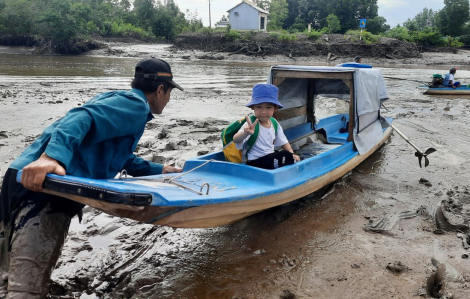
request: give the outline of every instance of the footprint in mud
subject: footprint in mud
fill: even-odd
[[[367,224],[362,228],[366,231],[383,234],[385,235],[394,236],[392,232],[393,229],[399,221],[399,220],[404,219],[413,218],[423,214],[426,208],[422,207],[415,211],[406,211],[392,214],[388,215],[380,220],[376,223],[371,223]]]
[[[449,294],[447,290],[452,283],[458,283],[464,281],[463,277],[454,267],[447,263],[442,263],[436,260],[437,259],[432,259],[432,264],[436,267],[436,271],[427,279],[426,286],[426,291],[427,295],[433,298],[452,298],[452,294]]]

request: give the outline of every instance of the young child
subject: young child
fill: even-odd
[[[270,119],[278,109],[284,107],[278,100],[278,88],[270,84],[258,84],[253,87],[252,99],[246,106],[252,109],[257,119],[253,124],[248,116],[246,116],[246,122],[233,137],[237,149],[243,149],[247,141],[254,132],[257,125],[259,125],[259,133],[256,141],[248,152],[248,159],[247,164],[256,167],[267,169],[274,169],[292,164],[296,161],[300,161],[299,156],[295,155],[280,125],[277,126],[277,134]],[[284,149],[279,152],[275,152],[273,148],[280,146]]]

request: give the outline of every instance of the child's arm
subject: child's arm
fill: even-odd
[[[255,128],[259,121],[259,119],[255,119],[257,120],[253,123],[251,123],[251,120],[249,116],[246,116],[246,120],[247,124],[244,128],[244,131],[242,132],[237,132],[233,137],[233,141],[236,143],[241,143],[246,138],[250,135],[254,134]]]
[[[293,154],[294,159],[297,163],[298,162],[300,161],[300,157],[297,155],[295,155],[293,150],[290,144],[288,143],[287,143],[282,146],[283,149],[288,151]]]

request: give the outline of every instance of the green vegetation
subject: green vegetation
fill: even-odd
[[[0,34],[3,42],[24,40],[25,44],[33,41],[48,50],[60,49],[66,53],[68,48],[75,52],[87,49],[87,41],[92,37],[116,37],[171,41],[179,34],[187,32],[195,32],[207,34],[224,33],[229,40],[252,40],[257,33],[251,31],[241,32],[222,28],[212,29],[203,27],[202,21],[196,13],[182,12],[173,0],[0,0]],[[444,0],[445,7],[438,12],[426,8],[412,19],[408,19],[403,25],[392,29],[386,23],[386,19],[378,15],[378,0],[255,0],[256,4],[269,12],[268,31],[277,33],[271,33],[271,38],[280,41],[292,41],[305,35],[307,39],[316,40],[323,34],[337,33],[350,35],[352,40],[358,40],[360,34],[358,30],[359,19],[363,18],[367,19],[367,27],[363,34],[364,42],[369,43],[377,42],[380,36],[396,38],[405,41],[414,42],[422,46],[446,46],[457,47],[470,43],[470,25],[469,0]],[[309,25],[313,28],[311,33],[305,32]],[[221,21],[228,21],[227,17],[223,16]]]
[[[307,34],[307,38],[312,40],[316,40],[320,38],[322,35],[322,33],[318,31],[314,30],[313,30],[310,32],[305,33]]]
[[[289,12],[288,7],[288,5],[286,0],[272,0],[269,7],[270,11],[269,20],[267,29],[270,31],[274,30],[278,30],[282,29]]]
[[[238,31],[229,29],[226,34],[227,39],[231,40],[240,39],[241,37]]]
[[[326,17],[327,27],[329,31],[329,33],[335,33],[341,30],[340,21],[336,15],[332,14],[331,14]]]
[[[282,33],[278,36],[278,40],[284,42],[289,42],[297,40],[297,36],[296,34]]]
[[[0,0],[0,35],[17,39],[34,37],[38,41],[51,45],[51,49],[59,48],[81,40],[86,40],[91,36],[116,37],[130,37],[144,39],[151,39],[172,40],[177,35],[183,32],[200,30],[203,26],[201,21],[196,14],[183,14],[173,0],[156,1],[152,0],[134,0],[132,9],[129,0]]]
[[[301,32],[308,28],[308,24],[311,24],[313,29],[318,30],[325,28],[333,29],[333,32],[343,33],[349,30],[357,29],[359,24],[359,18],[364,18],[371,20],[378,17],[378,9],[377,0],[276,0],[255,0],[254,2],[260,7],[270,11],[269,17],[268,30],[278,30],[282,29],[287,30],[292,33],[297,32]],[[328,25],[327,17],[333,14],[339,21],[340,27],[338,28],[335,20],[335,26],[330,28],[333,24]],[[380,29],[389,29],[384,27],[375,26]]]
[[[366,44],[377,43],[379,40],[380,36],[376,35],[373,34],[367,31],[363,31],[362,34],[362,40],[365,41]],[[361,32],[358,30],[350,30],[346,32],[345,37],[350,36],[352,41],[355,41],[360,40]]]

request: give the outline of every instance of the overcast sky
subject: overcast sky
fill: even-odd
[[[392,28],[399,24],[401,24],[409,18],[412,18],[426,7],[435,10],[441,10],[444,6],[444,0],[378,0],[379,10],[379,15],[385,17],[388,23]],[[205,26],[209,26],[209,0],[174,0],[182,12],[186,13],[187,8],[192,12],[197,12],[200,19],[202,19]],[[227,15],[227,11],[241,2],[241,0],[210,0],[211,6],[211,22],[212,26],[221,19],[222,15]]]

